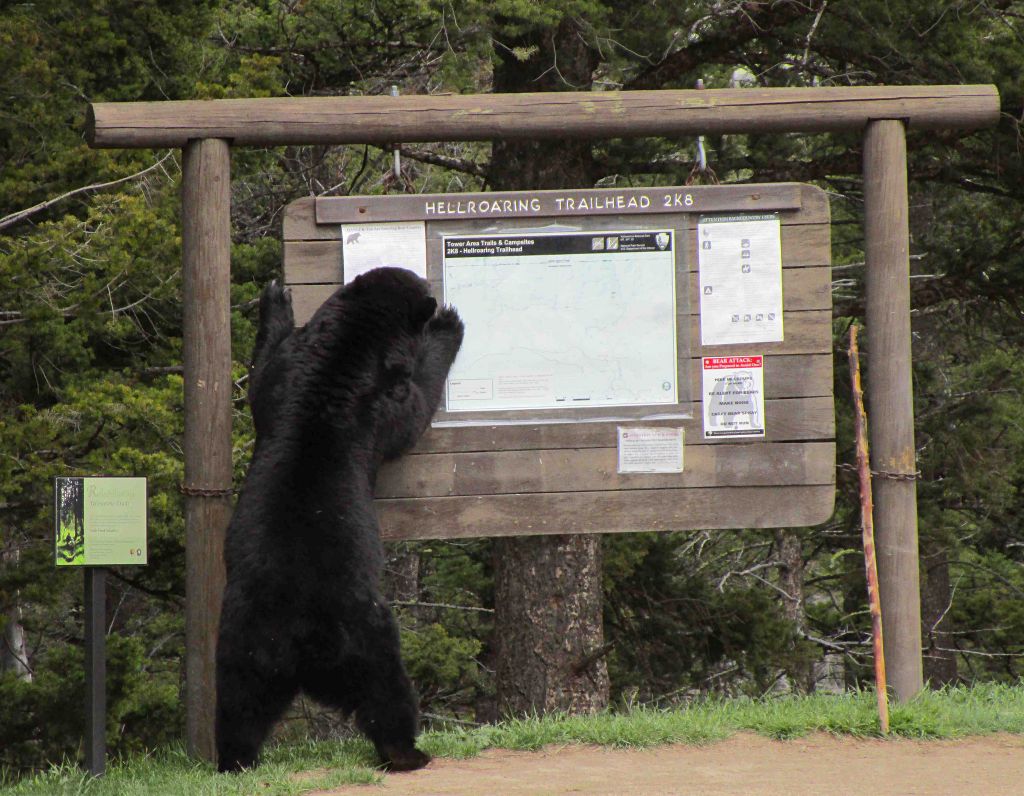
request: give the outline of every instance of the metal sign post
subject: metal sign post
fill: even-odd
[[[99,776],[104,773],[106,752],[105,735],[106,713],[105,606],[106,567],[84,567],[85,644],[85,766],[92,775]]]

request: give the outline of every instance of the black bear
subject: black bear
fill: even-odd
[[[416,697],[400,660],[398,626],[378,588],[384,558],[372,499],[378,466],[412,447],[436,411],[448,371],[462,342],[463,324],[453,309],[437,307],[424,280],[399,268],[372,270],[333,294],[302,329],[294,330],[290,295],[274,282],[263,291],[249,390],[257,441],[245,483],[227,531],[225,557],[227,575],[217,649],[216,738],[219,770],[231,771],[254,766],[267,734],[300,689],[320,702],[348,713],[374,744],[381,763],[395,771],[425,766],[431,758],[415,748],[418,720]]]

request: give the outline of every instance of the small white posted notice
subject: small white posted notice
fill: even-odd
[[[671,428],[655,427],[618,427],[618,473],[683,473],[684,457],[684,429],[680,427]]]
[[[702,357],[703,409],[704,438],[765,437],[763,369],[763,355],[750,356]]]
[[[780,219],[776,214],[701,218],[698,224],[698,261],[700,288],[700,316],[702,345],[777,342],[783,340],[783,305]]]
[[[385,222],[361,224],[342,224],[341,229],[344,284],[348,284],[363,273],[378,267],[400,267],[413,272],[422,278],[426,278],[426,248],[425,221],[410,222]]]

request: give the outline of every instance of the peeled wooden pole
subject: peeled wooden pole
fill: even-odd
[[[850,327],[849,357],[854,405],[854,418],[857,468],[860,491],[862,526],[862,542],[864,551],[869,610],[871,615],[876,694],[882,734],[889,733],[889,717],[882,606],[878,586],[878,576],[873,519],[873,499],[869,460],[867,421],[864,405],[857,339],[857,324]]]
[[[957,85],[949,86],[882,86],[632,91],[443,95],[304,97],[115,103],[93,103],[87,111],[86,135],[91,147],[183,147],[189,139],[228,138],[235,145],[289,145],[506,139],[594,138],[726,133],[859,131],[872,119],[904,118],[913,129],[969,129],[995,125],[999,115],[999,95],[993,85]]]
[[[212,139],[191,141],[184,147],[182,199],[185,420],[184,424],[186,556],[186,688],[187,740],[190,753],[211,761],[215,759],[213,727],[215,702],[215,645],[224,583],[223,536],[231,514],[232,459],[231,433],[230,264],[230,153],[227,141]]]
[[[869,342],[869,368],[867,382],[868,411],[871,417],[870,440],[872,458],[875,532],[877,543],[880,594],[885,610],[883,619],[888,672],[897,701],[907,701],[923,688],[916,495],[916,466],[911,368],[908,199],[905,130],[900,120],[881,120],[868,123],[864,138],[864,175],[866,282],[866,324]]]

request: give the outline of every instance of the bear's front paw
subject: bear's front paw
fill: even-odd
[[[263,290],[259,302],[259,321],[261,326],[265,328],[276,325],[281,325],[290,328],[293,324],[293,315],[290,289],[286,287],[275,279],[268,284]]]
[[[291,290],[275,279],[266,285],[262,293],[260,300],[261,309],[266,309],[270,310],[284,306],[290,306],[291,302]]]
[[[392,746],[383,746],[379,750],[382,762],[382,767],[386,770],[394,772],[415,770],[424,767],[430,763],[432,758],[427,754],[413,747],[400,748]]]
[[[431,318],[427,325],[427,330],[429,334],[449,334],[455,336],[460,342],[464,331],[464,324],[455,309],[449,306],[444,306]]]

